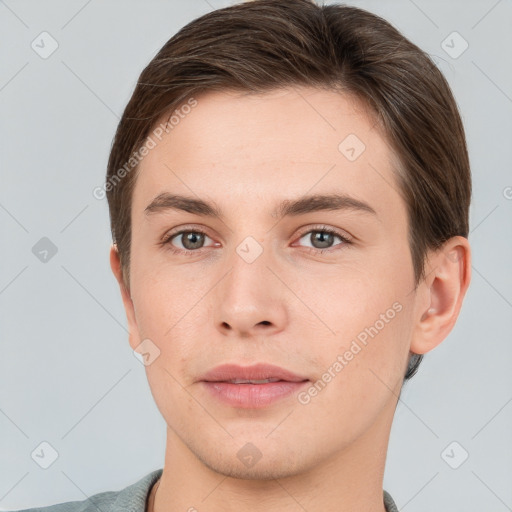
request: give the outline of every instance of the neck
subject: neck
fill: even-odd
[[[153,512],[181,512],[207,509],[211,512],[295,512],[300,509],[311,512],[337,510],[347,512],[365,511],[372,512],[385,512],[383,501],[383,477],[389,436],[394,410],[388,410],[365,433],[348,445],[335,452],[331,452],[305,471],[294,472],[292,467],[279,478],[254,479],[238,478],[214,470],[195,455],[194,451],[184,444],[172,429],[168,428],[165,464],[154,502]]]

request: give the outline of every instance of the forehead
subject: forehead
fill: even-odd
[[[334,192],[350,193],[366,200],[380,202],[397,198],[397,187],[393,170],[393,155],[380,128],[363,104],[354,98],[337,92],[305,87],[294,87],[258,94],[223,91],[208,92],[196,97],[197,105],[172,118],[178,121],[147,154],[141,162],[132,204],[132,211],[142,211],[153,198],[164,191],[214,199],[218,204],[230,199],[232,204],[242,204],[252,199],[261,206],[273,196],[296,197],[307,193]],[[169,118],[169,113],[160,120],[164,122]]]

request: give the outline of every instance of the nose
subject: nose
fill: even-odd
[[[275,334],[285,329],[288,318],[288,313],[286,307],[289,298],[286,294],[286,288],[276,276],[276,263],[266,249],[253,261],[245,257],[244,253],[233,251],[227,262],[228,272],[216,288],[216,292],[213,298],[214,320],[217,328],[223,335],[238,338],[250,338],[254,336],[269,335]]]

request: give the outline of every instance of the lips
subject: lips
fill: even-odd
[[[222,403],[231,407],[247,409],[257,409],[264,408],[282,400],[289,399],[308,385],[309,379],[277,366],[261,363],[247,367],[231,364],[221,365],[207,372],[201,379],[200,385],[213,397]]]
[[[209,371],[198,380],[208,382],[227,382],[235,384],[259,384],[263,385],[269,382],[276,382],[280,381],[293,382],[301,382],[309,380],[306,377],[298,375],[288,370],[274,365],[261,363],[250,366],[241,366],[233,364],[226,364],[218,366]]]

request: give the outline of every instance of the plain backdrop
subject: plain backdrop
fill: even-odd
[[[128,344],[125,316],[118,288],[109,266],[110,233],[107,203],[92,196],[94,188],[103,184],[110,145],[117,123],[143,68],[170,37],[193,18],[231,3],[213,0],[156,1],[74,0],[0,0],[0,56],[1,158],[0,217],[2,240],[0,275],[0,510],[18,509],[84,499],[99,492],[124,488],[164,464],[165,424],[155,405],[142,366]],[[392,429],[384,483],[400,509],[409,512],[445,511],[466,512],[512,510],[512,356],[512,214],[512,60],[512,4],[509,0],[451,1],[404,0],[384,1],[348,1],[384,17],[433,57],[452,87],[465,123],[472,167],[474,190],[470,216],[473,278],[458,321],[448,338],[424,359],[418,374],[404,387]],[[57,458],[44,470],[36,454]]]

